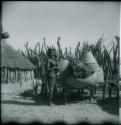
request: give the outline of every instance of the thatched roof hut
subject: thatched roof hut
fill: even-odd
[[[9,68],[13,69],[14,68],[24,70],[30,70],[34,69],[34,65],[26,58],[11,46],[7,43],[8,42],[2,39],[1,42],[1,68]]]
[[[33,79],[34,77],[34,73],[33,71],[35,67],[31,62],[16,50],[10,45],[8,44],[6,39],[9,38],[9,34],[7,33],[2,33],[1,38],[1,53],[0,51],[1,57],[1,63],[0,67],[1,69],[1,73],[2,83],[7,83],[11,82],[13,83],[17,82],[22,83],[23,80],[28,81],[26,80]]]

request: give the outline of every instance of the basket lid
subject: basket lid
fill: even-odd
[[[83,54],[81,59],[83,63],[87,66],[87,69],[88,67],[90,71],[94,71],[100,69],[100,67],[97,62],[95,58],[91,52],[87,52]]]
[[[81,59],[84,64],[91,63],[97,63],[97,62],[94,57],[92,53],[91,52],[87,52],[83,54]]]

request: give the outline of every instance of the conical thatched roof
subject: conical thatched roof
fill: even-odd
[[[1,68],[5,67],[10,68],[14,68],[18,69],[29,70],[34,69],[34,65],[26,58],[11,46],[9,45],[5,39],[2,39],[1,42]]]
[[[82,61],[87,67],[90,71],[94,71],[100,69],[100,68],[96,60],[91,52],[87,52],[83,54],[81,59]]]

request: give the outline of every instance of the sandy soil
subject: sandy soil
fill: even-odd
[[[118,114],[119,108],[118,110],[119,105],[118,104],[118,100],[114,97],[111,99],[107,99],[106,101],[102,101],[101,96],[102,96],[100,92],[97,92],[97,101],[93,102],[90,102],[88,98],[88,94],[85,94],[83,99],[83,101],[79,95],[78,99],[77,96],[73,94],[69,96],[69,103],[66,105],[63,104],[63,97],[60,95],[56,95],[54,99],[55,101],[54,100],[55,105],[53,106],[49,106],[47,105],[47,101],[43,101],[41,97],[39,96],[32,95],[32,93],[30,89],[30,93],[25,95],[18,96],[14,94],[2,94],[2,102],[1,107],[2,115],[1,113],[2,118],[2,122],[5,123],[11,121],[19,122],[24,123],[33,122],[35,121],[47,123],[58,122],[58,121],[65,122],[71,124],[81,122],[98,123],[107,122],[118,123],[119,118]]]

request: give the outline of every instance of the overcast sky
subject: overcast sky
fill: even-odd
[[[107,41],[111,41],[114,37],[115,35],[119,35],[120,12],[120,6],[119,2],[23,2],[25,1],[19,2],[9,2],[5,1],[7,2],[2,2],[2,22],[4,30],[9,32],[10,36],[11,37],[7,40],[13,47],[17,49],[19,48],[24,49],[24,44],[25,44],[27,40],[32,48],[38,42],[43,42],[43,37],[46,37],[47,43],[49,45],[54,44],[52,45],[56,45],[57,37],[60,36],[61,38],[61,45],[64,49],[66,45],[67,46],[70,46],[75,47],[78,41],[82,42],[87,40],[92,43],[99,39],[100,36],[104,35],[105,38],[107,38]]]

